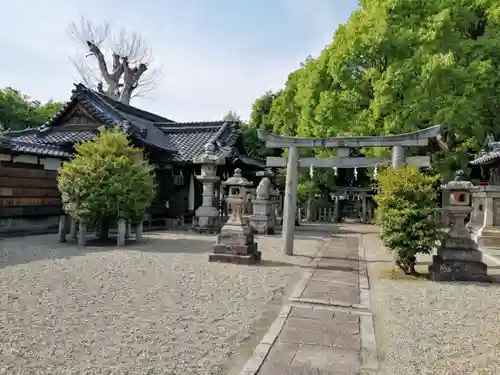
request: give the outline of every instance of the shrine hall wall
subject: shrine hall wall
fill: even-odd
[[[46,158],[29,155],[13,155],[0,153],[0,235],[31,233],[45,233],[57,229],[59,216],[62,211],[61,197],[57,185],[57,176],[62,160],[55,158]]]

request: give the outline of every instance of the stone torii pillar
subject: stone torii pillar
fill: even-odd
[[[295,225],[297,198],[298,178],[297,174],[298,164],[298,148],[293,146],[288,149],[288,155],[284,203],[283,226],[283,250],[286,255],[293,255],[293,250],[295,230]]]

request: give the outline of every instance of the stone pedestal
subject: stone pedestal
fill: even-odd
[[[478,245],[474,238],[470,228],[466,227],[465,220],[472,210],[470,206],[471,190],[473,186],[470,182],[457,180],[458,176],[454,181],[452,181],[443,187],[443,194],[450,194],[450,205],[442,208],[447,212],[450,221],[451,227],[448,233],[447,232],[437,253],[433,258],[433,263],[429,267],[429,273],[432,280],[437,281],[468,281],[491,282],[491,277],[487,275],[487,265],[482,262],[482,254],[478,249]]]
[[[250,225],[252,232],[259,234],[275,234],[275,224],[276,220],[272,218],[274,218],[274,205],[272,200],[266,199],[261,199],[257,198],[252,202],[253,206],[253,213],[250,217]]]
[[[473,209],[471,216],[470,227],[474,231],[479,247],[494,248],[500,248],[500,186],[492,185],[487,186],[480,186],[475,189],[472,196],[473,201],[472,205]]]
[[[205,152],[201,155],[193,159],[193,162],[201,165],[201,174],[196,176],[196,179],[203,184],[202,201],[202,205],[195,212],[195,221],[193,227],[194,230],[200,233],[218,233],[220,230],[220,214],[218,209],[214,205],[214,183],[221,179],[216,174],[216,166],[224,163],[225,160],[215,155],[215,147],[212,143],[208,143],[205,147]]]
[[[249,220],[250,227],[253,233],[264,234],[274,234],[274,230],[276,222],[274,210],[274,205],[271,197],[272,183],[270,177],[273,175],[271,171],[257,172],[257,176],[264,176],[255,190],[255,195],[252,201],[252,215],[250,215]]]
[[[253,264],[261,261],[261,254],[258,250],[258,244],[254,242],[254,238],[249,226],[243,218],[243,214],[246,197],[246,188],[250,183],[241,176],[241,170],[236,168],[234,176],[229,179],[223,184],[229,186],[229,194],[226,202],[231,205],[232,211],[231,215],[226,223],[222,228],[220,233],[217,237],[217,242],[214,247],[214,252],[209,255],[209,262],[223,262],[239,264]]]

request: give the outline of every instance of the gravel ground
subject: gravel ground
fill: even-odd
[[[375,315],[375,326],[381,366],[380,375],[418,375],[422,374],[443,375],[487,375],[500,374],[500,284],[486,285],[470,283],[436,283],[422,279],[416,280],[392,280],[379,271],[391,268],[391,256],[381,245],[376,234],[364,235],[363,241],[369,266],[372,310]],[[491,263],[490,274],[495,275],[499,273],[497,265]],[[421,262],[431,262],[430,257],[421,258]]]
[[[296,257],[286,257],[281,254],[279,237],[258,237],[259,248],[263,251],[263,262],[256,266],[244,266],[208,263],[208,256],[215,237],[172,232],[149,234],[147,244],[131,245],[121,249],[88,246],[82,250],[71,244],[57,244],[55,235],[3,239],[0,246],[0,374],[177,374],[226,374],[243,362],[252,351],[245,346],[253,346],[273,321],[285,296],[299,279],[303,269],[295,265],[307,265],[322,243],[320,234],[311,237],[301,236],[296,240]]]

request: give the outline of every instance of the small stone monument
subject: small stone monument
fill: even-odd
[[[194,158],[193,163],[201,165],[201,174],[195,177],[203,184],[202,201],[202,205],[195,212],[196,218],[196,222],[193,228],[196,231],[202,233],[217,233],[220,229],[220,216],[218,208],[214,207],[214,183],[221,179],[216,174],[217,165],[221,165],[224,164],[224,159],[215,154],[215,146],[211,143],[207,143],[205,146],[205,152],[199,156]]]
[[[274,234],[275,225],[274,212],[274,207],[273,202],[270,197],[271,181],[266,175],[260,182],[256,190],[256,197],[252,200],[253,208],[253,213],[250,217],[250,225],[252,232],[260,234]]]
[[[470,181],[464,181],[464,171],[457,171],[455,179],[442,187],[444,194],[448,194],[449,198],[449,205],[443,208],[449,217],[450,229],[446,235],[437,253],[433,258],[433,263],[429,267],[430,278],[435,281],[474,281],[491,282],[491,277],[487,275],[487,265],[482,262],[482,254],[478,249],[477,242],[473,239],[473,235],[470,230],[465,224],[465,220],[472,210],[471,203],[471,191],[474,186]]]
[[[254,237],[249,226],[243,218],[243,212],[246,201],[247,188],[252,184],[249,181],[242,177],[240,169],[236,169],[233,176],[222,184],[230,189],[227,198],[227,202],[231,207],[231,215],[226,223],[222,228],[220,233],[217,238],[217,242],[214,247],[214,252],[209,255],[209,262],[223,262],[241,264],[253,264],[261,261],[261,253],[258,249],[258,244],[254,241]]]

